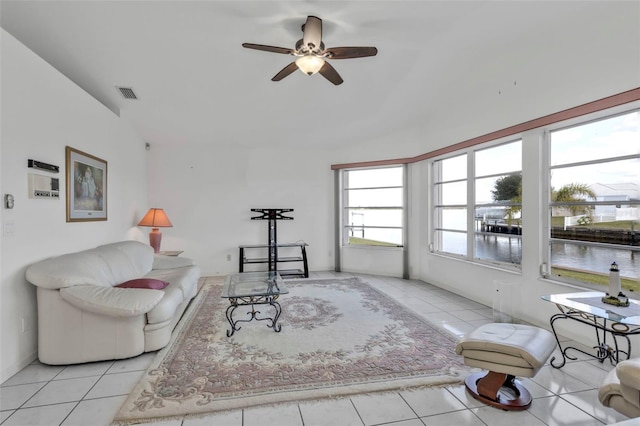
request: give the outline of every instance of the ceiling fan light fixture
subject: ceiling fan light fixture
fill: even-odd
[[[309,15],[302,28],[303,38],[297,41],[294,49],[251,43],[243,43],[242,47],[268,52],[291,55],[297,58],[288,64],[270,80],[279,81],[293,73],[297,69],[309,76],[318,73],[335,85],[343,84],[343,80],[327,59],[344,59],[368,57],[377,55],[377,48],[364,46],[336,47],[325,49],[322,39],[322,19]]]
[[[316,73],[321,69],[325,62],[323,58],[310,54],[299,57],[295,62],[299,69],[304,73],[308,75],[312,75]]]

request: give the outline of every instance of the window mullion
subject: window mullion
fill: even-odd
[[[469,152],[467,156],[467,232],[467,255],[469,259],[474,259],[475,257],[475,198],[475,152]]]
[[[496,177],[508,176],[517,175],[521,174],[522,172],[520,169],[519,171],[503,172],[495,174],[484,175],[480,176],[476,176],[476,179],[482,179]]]
[[[565,168],[578,167],[588,165],[593,165],[618,161],[622,161],[627,160],[640,158],[640,154],[631,154],[629,155],[620,156],[614,157],[610,157],[592,160],[570,163],[564,163],[559,165],[555,165],[548,167],[552,170]]]
[[[550,206],[551,200],[551,178],[550,169],[551,135],[549,131],[545,129],[543,136],[542,157],[541,161],[543,173],[541,173],[540,182],[542,190],[540,204],[541,208],[539,213],[542,215],[541,222],[543,230],[542,245],[542,263],[540,266],[540,274],[544,277],[548,277],[551,270],[551,242],[550,238],[551,226],[551,210]]]

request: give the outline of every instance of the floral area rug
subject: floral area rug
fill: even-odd
[[[278,323],[283,326],[278,334],[268,327],[269,321],[254,321],[240,324],[242,328],[229,337],[225,334],[230,327],[225,315],[229,300],[221,298],[221,284],[205,284],[174,332],[171,343],[159,353],[116,416],[113,424],[133,424],[241,408],[259,405],[413,387],[460,383],[468,370],[455,353],[455,338],[438,330],[421,317],[357,278],[288,280],[284,283],[290,292],[278,298],[283,312]],[[256,309],[269,317],[273,308],[268,305],[256,305]],[[233,318],[247,317],[248,307],[242,312],[239,307]]]

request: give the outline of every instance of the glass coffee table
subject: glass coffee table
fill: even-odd
[[[277,272],[269,271],[271,272],[247,272],[228,275],[225,280],[221,297],[229,299],[230,305],[226,311],[226,317],[231,326],[231,330],[227,330],[227,336],[231,337],[236,331],[240,330],[238,323],[245,322],[249,322],[255,319],[257,321],[268,321],[267,326],[271,328],[276,332],[281,332],[281,325],[277,323],[282,310],[280,305],[277,301],[280,295],[288,293],[283,280]],[[247,312],[250,317],[247,319],[233,319],[234,311],[240,306],[251,306],[251,311]],[[255,305],[269,305],[274,308],[275,312],[272,317],[257,317],[262,312],[255,309]]]

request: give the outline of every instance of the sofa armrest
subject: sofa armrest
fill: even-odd
[[[141,315],[147,313],[158,304],[164,295],[164,291],[149,289],[121,288],[108,287],[92,285],[78,285],[80,286],[67,287],[60,290],[60,294],[63,299],[78,308],[99,314],[118,317],[131,317]]]
[[[152,269],[170,269],[183,267],[195,265],[195,263],[192,259],[184,257],[170,256],[155,254]]]
[[[640,358],[633,358],[631,359],[622,361],[616,365],[616,373],[621,384],[640,391]]]

